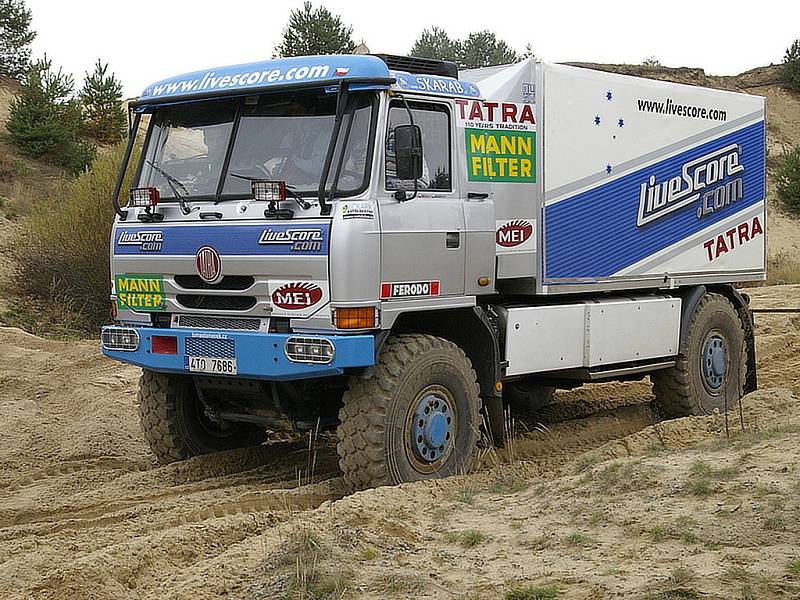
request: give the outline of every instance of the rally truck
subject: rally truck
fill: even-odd
[[[151,84],[131,105],[129,142],[113,198],[116,217],[110,242],[114,324],[102,328],[102,351],[109,357],[142,367],[138,403],[145,437],[161,462],[263,443],[273,431],[336,431],[342,476],[352,489],[446,476],[470,470],[479,444],[504,444],[506,414],[535,414],[557,390],[596,381],[650,379],[660,416],[698,415],[733,408],[756,384],[753,325],[747,297],[734,284],[765,279],[765,100],[759,97],[533,61],[461,72],[450,62],[388,55],[335,55],[276,59],[180,75]]]

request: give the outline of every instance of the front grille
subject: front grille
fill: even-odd
[[[211,316],[191,315],[178,315],[176,326],[183,328],[212,329],[240,330],[259,331],[261,326],[261,320],[256,318],[215,317]]]
[[[247,289],[253,285],[255,280],[252,276],[231,275],[225,276],[216,284],[210,284],[204,281],[198,275],[175,275],[175,283],[183,289],[196,290],[243,290]]]
[[[257,301],[255,297],[249,296],[231,296],[188,294],[179,294],[175,297],[179,303],[185,307],[192,309],[239,311],[249,310],[255,306]]]
[[[185,340],[185,350],[187,356],[200,357],[225,358],[236,358],[235,345],[235,341],[231,339],[224,339],[208,338],[192,337]]]

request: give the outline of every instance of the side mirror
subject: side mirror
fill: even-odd
[[[416,125],[401,125],[394,129],[395,156],[396,168],[396,176],[398,180],[415,180],[421,178],[423,173],[422,164],[422,152],[421,129]]]

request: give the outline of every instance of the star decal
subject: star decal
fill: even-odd
[[[624,122],[623,118],[619,118],[618,121],[618,125],[620,128],[624,127]]]
[[[612,166],[609,163],[606,167],[606,172],[607,174],[611,174],[613,170]]]
[[[612,101],[613,97],[613,95],[611,91],[609,89],[606,94],[607,101]]]
[[[599,115],[596,115],[594,119],[594,123],[599,126],[601,122],[601,119]]]

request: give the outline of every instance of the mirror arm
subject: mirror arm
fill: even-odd
[[[126,220],[129,211],[122,209],[119,203],[119,196],[124,180],[128,165],[134,146],[136,136],[141,118],[141,113],[135,113],[133,121],[128,130],[128,141],[115,184],[112,196],[112,204],[115,212],[122,221]],[[128,117],[130,124],[130,107]]]
[[[407,112],[409,120],[413,132],[415,126],[412,112],[405,96],[400,95],[400,99],[404,106]],[[412,200],[417,197],[418,191],[418,181],[416,177],[414,179],[414,188],[412,196],[409,198],[407,197],[403,199],[403,201]]]

